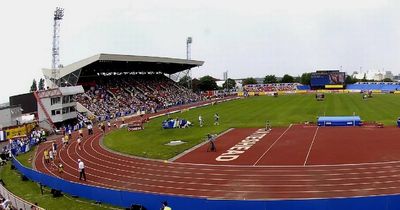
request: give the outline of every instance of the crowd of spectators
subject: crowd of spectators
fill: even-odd
[[[42,129],[33,129],[28,135],[22,135],[16,136],[9,140],[8,144],[4,145],[0,154],[0,165],[8,164],[5,162],[12,159],[12,157],[29,151],[31,147],[43,141],[46,141],[47,133]],[[0,210],[19,210],[12,205],[16,203],[19,198],[15,199],[10,199],[14,202],[12,202],[8,199],[0,195]],[[29,208],[31,209],[38,209],[36,203]],[[32,157],[30,157],[28,161],[32,161]],[[3,185],[5,183],[0,183]]]
[[[77,95],[75,99],[95,115],[98,116],[109,116],[112,118],[119,115],[124,115],[127,113],[135,113],[139,111],[152,112],[156,112],[161,109],[165,109],[172,106],[195,102],[200,100],[200,96],[194,93],[190,90],[179,85],[162,74],[153,74],[151,75],[116,75],[104,77],[96,77],[95,81],[90,82],[91,86],[84,86],[85,90],[85,93]]]
[[[9,139],[9,144],[4,145],[0,154],[0,164],[4,163],[2,162],[12,158],[12,155],[16,156],[21,153],[25,153],[25,152],[29,151],[32,146],[37,144],[42,141],[46,141],[46,136],[47,136],[46,132],[42,129],[35,129],[27,136],[25,135],[13,137],[10,141]]]
[[[298,83],[272,83],[268,84],[253,84],[245,85],[244,88],[246,91],[251,92],[266,92],[285,91],[293,91],[297,90],[297,86],[298,86],[302,85]]]

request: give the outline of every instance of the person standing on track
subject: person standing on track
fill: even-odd
[[[78,132],[79,132],[79,136],[83,138],[83,128],[80,128]]]
[[[61,138],[62,146],[61,151],[65,146],[65,137],[63,137]]]
[[[57,146],[56,142],[53,142],[52,145],[52,149],[55,156],[56,156],[57,152]]]
[[[105,123],[101,122],[100,127],[103,133],[105,133]]]
[[[70,138],[69,135],[65,135],[64,139],[66,144],[67,146]]]
[[[64,172],[64,168],[62,162],[61,164],[61,160],[58,165],[58,170],[59,174],[62,174]]]
[[[81,137],[78,137],[77,140],[78,145],[78,149],[81,150]]]
[[[79,180],[82,180],[82,177],[84,181],[86,181],[85,168],[84,164],[79,158],[78,161],[78,170],[80,175],[79,176]]]
[[[92,135],[93,133],[93,127],[92,123],[90,123],[87,125],[88,131],[88,135]]]
[[[54,160],[54,154],[52,150],[51,150],[48,152],[49,154],[50,163],[53,164]]]
[[[72,128],[69,128],[68,133],[69,140],[72,136]]]
[[[212,152],[216,152],[216,148],[214,140],[214,138],[211,134],[207,134],[207,137],[209,142],[209,146],[207,150],[207,152],[211,151]]]
[[[49,162],[49,152],[47,149],[43,151],[45,152],[43,153],[44,155],[44,160],[47,165]]]

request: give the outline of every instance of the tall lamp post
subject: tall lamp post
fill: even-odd
[[[187,37],[186,44],[186,56],[187,60],[190,60],[191,58],[191,46],[193,39],[192,41],[192,37]],[[189,68],[186,73],[186,77],[189,90],[190,89],[192,89],[191,74],[191,69]]]
[[[57,82],[58,77],[59,73],[60,62],[59,53],[59,46],[60,28],[60,24],[62,19],[64,15],[64,9],[59,7],[57,7],[54,13],[54,18],[53,33],[53,37],[52,56],[52,72],[53,86],[57,86],[56,82]]]

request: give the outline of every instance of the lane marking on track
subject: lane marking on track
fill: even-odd
[[[397,186],[395,187],[391,186],[393,187],[389,187],[383,188],[384,187],[378,188],[369,188],[363,190],[382,190],[389,189],[398,188]],[[342,192],[351,191],[353,190],[351,190],[337,189],[332,191],[336,192]],[[94,147],[93,149],[93,143],[96,141],[94,137],[91,141],[85,143],[89,143],[90,142],[90,147],[91,145],[93,151]],[[373,182],[376,183],[388,183],[399,182],[397,181],[385,181],[381,182]],[[280,192],[277,192],[277,194],[288,193],[292,193],[292,191],[284,191]],[[72,146],[72,144],[70,147],[74,148],[76,152],[77,155],[79,156],[79,154],[77,152],[76,145]],[[317,190],[313,190],[315,191],[297,191],[300,192],[320,192]],[[346,183],[348,184],[343,184],[346,185],[351,185],[351,183]],[[131,162],[135,162],[134,158]],[[69,156],[68,148],[67,151],[67,152]],[[247,192],[245,191],[238,191],[241,192]],[[360,184],[365,184],[363,183],[357,183]],[[360,190],[358,189],[352,189],[355,190]],[[325,186],[326,186],[326,184],[322,185]],[[101,184],[105,185],[104,183]],[[51,170],[50,173],[52,173]],[[94,182],[97,183],[99,182]],[[369,173],[371,173],[370,171]],[[77,177],[76,175],[75,177]],[[294,186],[296,186],[295,184]],[[325,190],[324,192],[326,192]]]
[[[274,192],[277,194],[304,193],[311,193],[322,192],[326,193],[333,192],[346,192],[355,190],[353,189],[343,189],[334,188],[336,189],[320,191],[321,190],[302,190],[286,191],[282,191]],[[367,190],[369,191],[383,189],[397,188],[399,187],[395,187],[391,186],[393,187],[370,188],[363,189],[363,188],[360,189],[356,189],[357,190]],[[279,187],[277,186],[283,187],[281,186],[299,187],[303,185],[295,185],[254,185],[255,187],[258,186],[271,186],[269,187],[275,186]],[[346,183],[341,185],[344,185],[342,186],[362,185],[366,185],[366,184],[370,185],[372,183]],[[90,181],[104,186],[108,186],[114,188],[127,189],[127,188],[108,185],[104,183],[99,184],[101,183],[94,181]],[[397,180],[395,181],[373,182],[375,184],[380,184],[393,183],[400,182]],[[322,187],[337,186],[337,184],[326,184],[319,186]],[[199,191],[198,190],[202,191],[202,189],[185,188],[185,189],[190,191],[195,190]],[[94,175],[96,177],[105,179],[110,180],[121,181],[119,180],[111,179]],[[214,190],[208,189],[204,191],[209,191],[222,192],[225,190]],[[243,190],[237,190],[239,191],[234,191],[240,193],[249,192],[251,191]],[[179,189],[179,188],[167,186],[164,186],[164,188],[173,189]],[[72,145],[67,149],[72,148],[76,149],[77,151],[77,145],[73,146]],[[250,192],[254,192],[258,193],[262,191],[254,191],[254,190]],[[143,185],[146,186],[152,187],[152,185]],[[128,185],[134,184],[136,183],[131,183]],[[72,176],[77,177],[77,176],[72,175]],[[150,192],[148,191],[143,191],[146,192]]]
[[[318,126],[315,132],[311,143],[307,154],[304,162],[303,166],[305,166],[308,160],[311,150],[316,138],[319,128]]]
[[[173,162],[177,160],[178,159],[190,154],[190,153],[206,144],[210,143],[209,142],[208,140],[204,140],[203,142],[193,147],[186,150],[172,158],[167,161]],[[219,137],[224,137],[222,136],[234,130],[236,128],[230,128],[226,130],[219,134],[215,137],[215,142],[221,138]]]
[[[256,166],[259,161],[268,153],[273,146],[277,143],[279,139],[281,139],[284,135],[292,126],[292,124],[290,124],[288,128],[277,138],[263,154],[253,165],[254,166]]]

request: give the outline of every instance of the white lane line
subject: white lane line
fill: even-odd
[[[263,154],[253,165],[254,166],[256,166],[259,161],[268,153],[273,146],[277,143],[279,139],[283,137],[286,132],[292,127],[292,124],[290,124],[288,128],[277,138]]]
[[[304,162],[303,166],[305,166],[308,160],[311,150],[317,135],[319,127],[318,126],[315,132],[310,146]]]
[[[180,158],[181,158],[204,145],[209,143],[209,141],[204,141],[195,146],[186,150],[172,158],[167,161],[172,162],[173,162]],[[219,134],[215,137],[215,142],[221,138],[219,137],[221,137],[226,134],[234,130],[236,128],[230,128],[226,130]]]

